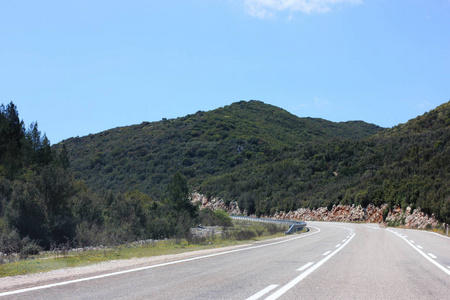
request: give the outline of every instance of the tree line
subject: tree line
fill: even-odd
[[[140,191],[114,192],[103,190],[94,190],[86,186],[85,181],[74,179],[65,145],[58,151],[52,149],[49,139],[39,131],[37,122],[33,123],[27,128],[20,119],[17,107],[12,103],[0,106],[0,250],[3,254],[18,253],[25,255],[32,254],[42,249],[54,249],[62,247],[112,245],[144,239],[161,239],[176,236],[185,236],[190,227],[200,222],[214,224],[220,222],[222,216],[209,212],[201,212],[189,202],[189,191],[186,178],[180,173],[176,173],[167,187],[165,195],[162,199],[154,199]]]

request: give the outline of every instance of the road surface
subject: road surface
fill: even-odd
[[[450,299],[450,239],[430,232],[391,228],[384,229],[375,224],[359,224],[308,222],[309,232],[226,251],[167,262],[65,282],[0,293],[0,299],[189,299],[365,299]]]

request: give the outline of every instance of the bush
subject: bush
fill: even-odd
[[[202,225],[209,226],[218,226],[229,227],[233,226],[233,224],[232,220],[228,214],[223,210],[217,210],[213,211],[209,209],[204,209],[200,211],[199,216],[199,221]]]
[[[224,227],[230,227],[233,225],[232,220],[228,214],[223,210],[218,210],[214,211],[214,220],[216,224],[215,225],[223,226]]]
[[[86,222],[82,222],[82,223],[77,225],[76,232],[76,245],[80,247],[95,246],[101,245],[108,244],[107,235],[106,230],[95,224],[90,224]]]
[[[235,239],[239,241],[245,240],[249,240],[256,237],[256,233],[254,231],[248,230],[240,230],[242,231],[238,231],[235,236]]]
[[[16,229],[10,230],[5,229],[7,228],[2,228],[2,230],[0,230],[0,252],[6,255],[9,255],[13,253],[17,253],[20,251],[21,247],[21,240],[19,234]]]
[[[25,259],[28,258],[29,255],[35,255],[39,254],[39,252],[43,250],[43,248],[39,246],[36,242],[31,240],[27,237],[21,241],[21,249],[19,253],[21,259]]]
[[[42,251],[42,247],[39,246],[36,241],[32,240],[28,237],[21,239],[19,234],[16,229],[9,230],[3,225],[0,231],[0,252],[7,257],[11,258],[11,255],[18,254],[21,259],[26,259],[30,255],[35,255]]]
[[[268,231],[270,235],[273,235],[279,232],[283,232],[285,231],[283,226],[277,226],[276,224],[268,223],[270,224],[266,224],[267,231]]]

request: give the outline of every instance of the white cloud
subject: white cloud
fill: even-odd
[[[261,18],[269,18],[274,16],[278,12],[288,12],[291,19],[293,12],[300,12],[309,14],[318,13],[325,13],[331,11],[332,7],[336,5],[345,3],[356,4],[362,3],[362,0],[245,0],[245,5],[248,13],[253,16]]]

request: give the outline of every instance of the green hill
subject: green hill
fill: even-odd
[[[240,167],[270,161],[277,153],[291,151],[308,142],[340,139],[345,140],[357,140],[369,137],[383,128],[362,122],[334,123],[326,120],[309,118],[299,118],[279,108],[256,101],[242,101],[208,112],[200,112],[180,118],[151,123],[145,122],[138,125],[116,128],[97,134],[69,139],[62,142],[66,145],[76,178],[85,180],[88,185],[95,188],[103,188],[118,191],[138,190],[160,198],[171,175],[180,170],[190,181],[192,187],[196,187],[209,177],[231,173]]]
[[[288,211],[303,207],[331,206],[335,204],[360,204],[364,207],[371,203],[378,205],[384,204],[415,207],[419,206],[427,213],[433,213],[441,221],[450,221],[450,181],[449,124],[450,104],[446,103],[435,109],[404,124],[385,130],[377,126],[361,122],[335,123],[320,119],[297,117],[279,108],[257,101],[241,102],[207,112],[199,112],[181,118],[112,129],[98,134],[68,139],[63,142],[67,148],[76,178],[84,180],[90,187],[119,191],[138,190],[158,199],[163,197],[169,178],[178,171],[185,175],[191,188],[209,196],[222,197],[226,202],[238,201],[240,207],[249,213],[262,214],[272,214],[277,211]]]

